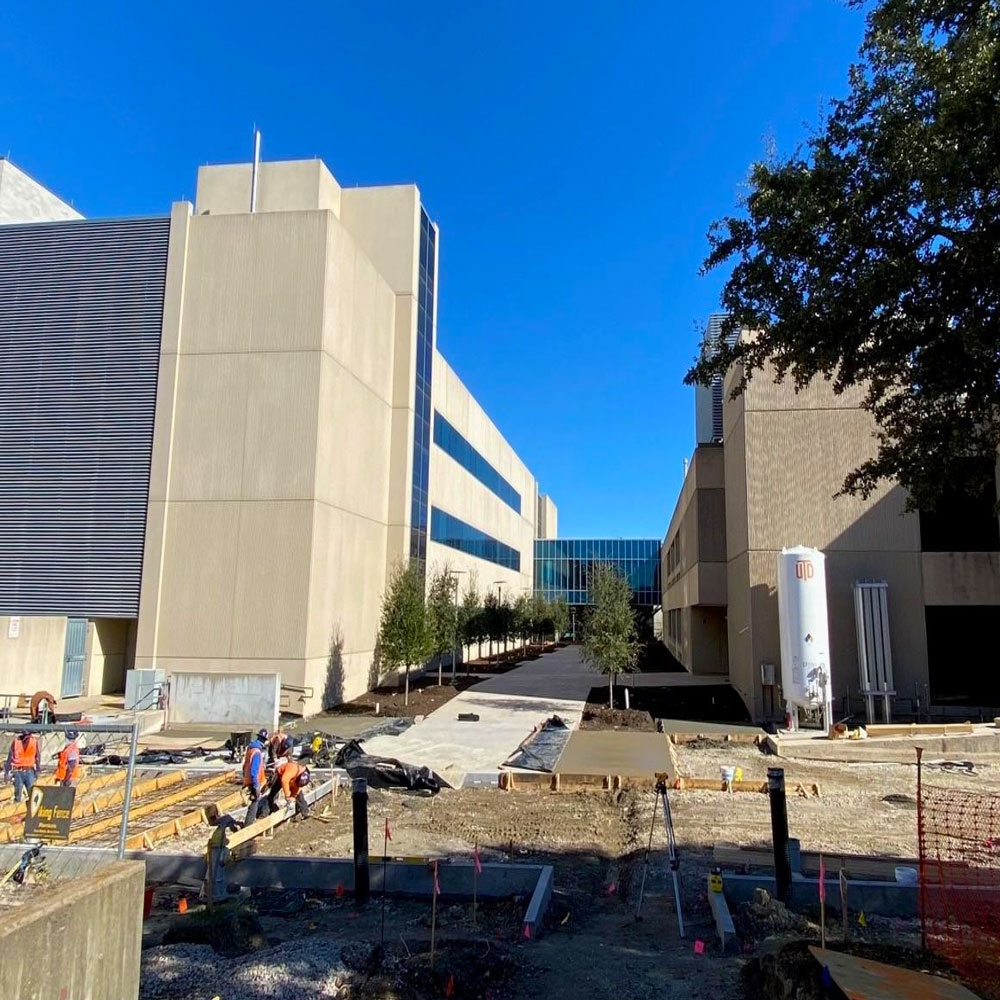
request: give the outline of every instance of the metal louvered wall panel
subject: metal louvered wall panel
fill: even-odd
[[[138,612],[169,231],[168,218],[154,218],[0,226],[0,614],[136,617]]]

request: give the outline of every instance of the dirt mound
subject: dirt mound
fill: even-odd
[[[362,1000],[383,1000],[388,997],[403,1000],[449,997],[453,1000],[500,1000],[520,994],[517,981],[521,966],[508,948],[486,940],[474,941],[439,941],[432,968],[429,950],[411,954],[395,949],[380,956],[379,967],[366,976],[355,974],[352,978],[350,996]]]
[[[740,940],[755,942],[779,934],[806,933],[813,927],[807,919],[792,911],[762,888],[757,888],[752,902],[742,904],[735,909],[734,920]]]
[[[584,730],[617,730],[621,729],[633,731],[650,732],[656,732],[656,724],[652,716],[647,712],[631,709],[610,709],[588,704],[583,714],[580,728]]]

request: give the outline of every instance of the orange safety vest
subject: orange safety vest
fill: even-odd
[[[38,745],[37,740],[34,736],[29,735],[27,741],[23,742],[17,737],[13,742],[12,767],[17,770],[37,770]]]
[[[250,787],[263,785],[265,778],[265,769],[262,750],[258,747],[248,747],[244,761],[243,774],[245,786]]]
[[[55,779],[60,782],[67,779],[72,782],[77,778],[80,769],[79,762],[79,749],[76,741],[72,741],[58,753]]]
[[[294,784],[299,775],[306,769],[292,760],[280,765],[276,769],[276,773],[280,779],[282,790],[286,799],[292,800],[298,791]]]

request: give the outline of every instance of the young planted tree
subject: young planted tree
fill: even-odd
[[[404,704],[408,705],[410,667],[425,662],[432,651],[426,613],[423,576],[417,563],[412,561],[407,564],[399,563],[394,567],[383,600],[379,632],[379,641],[383,663],[391,669],[404,668],[405,687]]]
[[[534,601],[527,593],[523,593],[518,596],[513,608],[514,616],[513,630],[520,642],[522,651],[526,645],[527,638],[531,635],[534,625],[533,615],[534,611]]]
[[[608,564],[598,563],[592,567],[589,579],[589,589],[593,602],[585,621],[581,657],[593,668],[609,676],[609,707],[613,708],[614,676],[634,668],[639,649],[634,608],[632,606],[632,592],[627,580]]]
[[[437,657],[438,687],[442,685],[442,661],[444,653],[451,652],[454,656],[458,630],[458,615],[455,600],[455,587],[454,578],[447,565],[433,574],[428,591],[426,610],[431,653]]]
[[[532,598],[532,641],[537,642],[541,640],[549,627],[549,604],[541,594],[535,593]]]
[[[511,604],[506,595],[504,595],[499,604],[499,618],[500,634],[504,644],[504,651],[506,655],[508,645],[513,643],[516,632],[516,613],[514,608]]]
[[[827,116],[801,150],[786,158],[770,157],[752,165],[742,211],[712,225],[704,271],[724,267],[729,273],[720,300],[729,317],[722,330],[751,333],[702,356],[685,379],[707,385],[738,364],[735,395],[757,374],[791,380],[798,390],[818,377],[831,379],[836,394],[853,388],[876,423],[877,450],[847,475],[840,492],[867,497],[885,481],[898,481],[908,492],[908,506],[932,511],[948,493],[995,498],[995,468],[1000,439],[1000,273],[1000,21],[996,0],[882,0],[871,7],[858,62],[850,68],[848,95],[832,102]]]
[[[484,635],[483,628],[483,612],[481,598],[478,591],[476,574],[470,576],[469,588],[463,598],[460,611],[462,626],[462,636],[464,641],[470,648],[470,660],[471,658],[471,647],[474,642],[478,645],[477,656],[481,658],[481,643]]]
[[[563,598],[559,598],[551,603],[548,610],[548,617],[551,622],[555,640],[564,634],[570,623],[570,610],[568,605]]]
[[[482,625],[486,637],[489,641],[488,654],[489,662],[493,661],[493,647],[495,642],[499,653],[499,644],[502,634],[503,624],[501,608],[501,599],[490,591],[486,596],[483,602]]]

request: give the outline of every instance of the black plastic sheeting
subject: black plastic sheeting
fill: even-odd
[[[513,767],[550,773],[554,770],[572,731],[558,715],[553,715],[540,726],[536,726],[532,733],[523,740],[516,751],[504,762],[503,766]]]
[[[334,762],[336,766],[344,768],[351,778],[364,778],[372,788],[400,788],[415,791],[425,791],[436,795],[443,785],[441,779],[427,767],[406,764],[394,758],[379,757],[366,753],[358,740],[350,740],[339,749]]]

